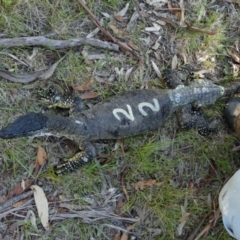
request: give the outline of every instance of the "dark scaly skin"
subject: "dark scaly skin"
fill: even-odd
[[[164,124],[165,121],[175,112],[181,111],[185,116],[182,123],[184,128],[196,127],[204,133],[209,130],[203,126],[208,124],[203,118],[188,110],[190,104],[201,106],[214,104],[216,100],[224,96],[229,96],[240,91],[240,83],[234,81],[231,85],[223,87],[212,84],[206,81],[198,81],[186,87],[182,87],[182,81],[186,80],[191,70],[187,67],[180,71],[175,70],[173,71],[169,70],[165,73],[170,84],[178,88],[167,90],[141,90],[131,91],[124,94],[113,97],[104,102],[97,104],[92,108],[81,112],[77,105],[74,116],[68,117],[38,113],[30,113],[18,119],[0,131],[0,137],[6,139],[19,137],[34,136],[53,135],[59,137],[63,136],[84,145],[83,147],[84,151],[56,166],[56,173],[60,174],[72,171],[77,167],[90,162],[95,156],[95,152],[94,148],[89,142],[90,140],[107,139],[117,139],[141,134],[147,131],[153,130]],[[123,114],[123,110],[131,116]]]

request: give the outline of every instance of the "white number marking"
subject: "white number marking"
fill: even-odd
[[[126,117],[132,121],[134,121],[134,118],[131,106],[127,104],[128,112],[122,109],[118,108],[114,109],[113,112],[112,112],[116,119],[119,119],[117,120],[121,121],[121,119],[118,114],[121,113],[126,116]]]
[[[175,96],[175,102],[178,103],[182,100],[179,99],[181,98],[181,94],[177,93]]]
[[[140,112],[143,116],[147,116],[148,115],[146,111],[142,109],[144,108],[142,107],[149,107],[151,110],[156,112],[160,110],[160,107],[158,102],[157,99],[153,98],[154,105],[150,103],[146,102],[141,102],[143,103],[138,104],[138,108]]]

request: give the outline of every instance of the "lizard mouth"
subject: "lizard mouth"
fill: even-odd
[[[12,123],[10,124],[6,127],[0,130],[0,138],[6,139],[15,138],[21,137],[32,136],[39,132],[40,131],[45,129],[47,125],[48,117],[47,117],[40,113],[29,113],[25,115],[18,118]]]

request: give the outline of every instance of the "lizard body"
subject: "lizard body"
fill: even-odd
[[[240,82],[234,82],[228,86],[219,86],[203,80],[197,80],[190,85],[185,87],[180,84],[174,89],[148,90],[148,89],[132,91],[126,93],[122,95],[115,96],[107,100],[96,105],[90,109],[81,112],[77,111],[72,117],[67,117],[38,113],[29,113],[19,118],[0,131],[0,138],[6,139],[19,137],[53,135],[59,137],[65,137],[73,140],[81,144],[92,140],[105,139],[117,139],[140,134],[157,128],[162,125],[172,114],[180,109],[184,109],[183,113],[187,113],[185,107],[191,104],[199,106],[214,104],[216,100],[224,96],[230,96],[239,91],[240,87]],[[86,151],[66,161],[57,168],[57,173],[61,173],[66,171],[70,171],[77,167],[88,163],[95,155],[95,151],[92,145],[83,144]],[[193,113],[188,113],[187,121],[181,125],[186,128],[196,127],[204,133],[211,131],[202,117]]]

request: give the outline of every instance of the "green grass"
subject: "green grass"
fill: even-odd
[[[221,122],[219,133],[203,138],[195,130],[185,131],[179,129],[174,115],[160,128],[142,135],[118,140],[120,147],[114,151],[115,141],[99,142],[105,144],[102,153],[107,155],[107,161],[101,161],[101,169],[94,163],[84,167],[73,173],[59,178],[53,174],[53,166],[57,163],[59,158],[71,157],[75,153],[63,139],[48,138],[28,139],[0,140],[0,158],[1,174],[10,173],[9,180],[2,179],[1,184],[7,184],[9,191],[17,184],[30,177],[38,146],[43,146],[48,155],[47,170],[41,174],[36,184],[42,184],[48,198],[54,202],[49,205],[53,212],[57,209],[62,196],[69,203],[82,205],[88,208],[105,205],[106,195],[102,193],[106,183],[107,187],[119,189],[109,204],[117,204],[120,197],[124,198],[121,208],[122,216],[134,218],[141,217],[141,221],[135,225],[133,231],[141,235],[141,239],[176,239],[176,230],[184,213],[183,209],[190,214],[184,227],[182,238],[189,236],[201,220],[211,210],[207,198],[216,199],[225,179],[238,169],[240,165],[238,154],[231,149],[239,144],[239,138],[227,133],[225,124]],[[142,85],[141,79],[147,72],[146,63],[139,64],[128,55],[108,52],[91,47],[87,48],[90,54],[105,54],[106,59],[93,61],[89,64],[85,63],[81,53],[83,47],[58,51],[39,47],[0,49],[11,54],[30,64],[29,68],[6,55],[1,55],[0,69],[7,69],[17,73],[26,73],[42,69],[49,66],[63,55],[67,54],[66,58],[60,63],[51,79],[44,82],[40,81],[25,85],[13,83],[0,79],[0,129],[21,115],[33,111],[43,111],[43,103],[37,100],[37,92],[53,84],[58,84],[65,88],[84,84],[94,71],[109,71],[114,74],[114,68],[127,70],[131,67],[138,68],[127,82],[123,77],[106,84],[93,81],[92,91],[97,92],[101,99],[107,99],[111,96],[120,94],[133,89],[139,89]],[[138,20],[136,29],[131,29],[126,39],[131,40],[140,50],[144,62],[149,58],[159,65],[160,71],[167,66],[175,53],[183,52],[192,62],[198,52],[205,52],[216,59],[216,63],[208,59],[202,63],[203,68],[218,66],[226,70],[222,78],[232,81],[231,67],[226,56],[225,48],[233,43],[236,30],[236,25],[231,25],[234,18],[222,18],[224,13],[212,10],[209,1],[189,1],[193,11],[185,11],[185,20],[202,30],[217,31],[214,36],[179,28],[176,32],[165,25],[160,50],[154,51],[142,45],[142,38],[147,38],[146,34],[142,32],[148,23],[151,27],[151,21],[146,17],[146,22],[142,21],[143,15]],[[80,6],[77,1],[15,1],[5,0],[0,8],[0,24],[2,37],[35,36],[56,33],[52,38],[59,39],[83,37],[94,29],[94,25]],[[117,231],[98,224],[86,224],[79,218],[51,222],[51,232],[44,232],[41,228],[34,230],[29,221],[15,231],[18,237],[22,235],[27,239],[32,239],[31,233],[38,234],[46,239],[72,239],[82,237],[79,239],[112,239]],[[87,5],[100,20],[103,11],[112,14],[121,10],[127,1],[113,1],[107,0],[98,2],[90,0]],[[230,239],[220,220],[211,231],[207,239]],[[154,178],[158,182],[165,182],[160,186],[155,186],[140,190],[134,190],[133,183]],[[226,101],[218,101],[215,106],[205,109],[210,115],[221,117]],[[212,159],[217,167],[217,172],[211,184],[200,184],[206,177]],[[149,77],[148,88],[160,88],[164,86],[152,71]],[[129,202],[123,197],[121,175],[124,185],[129,196]],[[154,237],[149,229],[160,229],[162,234]],[[135,5],[131,1],[127,17],[133,13]],[[125,23],[113,22],[120,28],[124,29]],[[206,14],[198,18],[204,7]],[[111,20],[104,18],[105,26]],[[9,224],[19,220],[9,219]],[[154,42],[156,35],[149,39]],[[173,46],[171,36],[175,39]],[[201,229],[208,223],[207,219]],[[128,227],[127,223],[120,227]],[[104,176],[103,180],[100,169]]]

